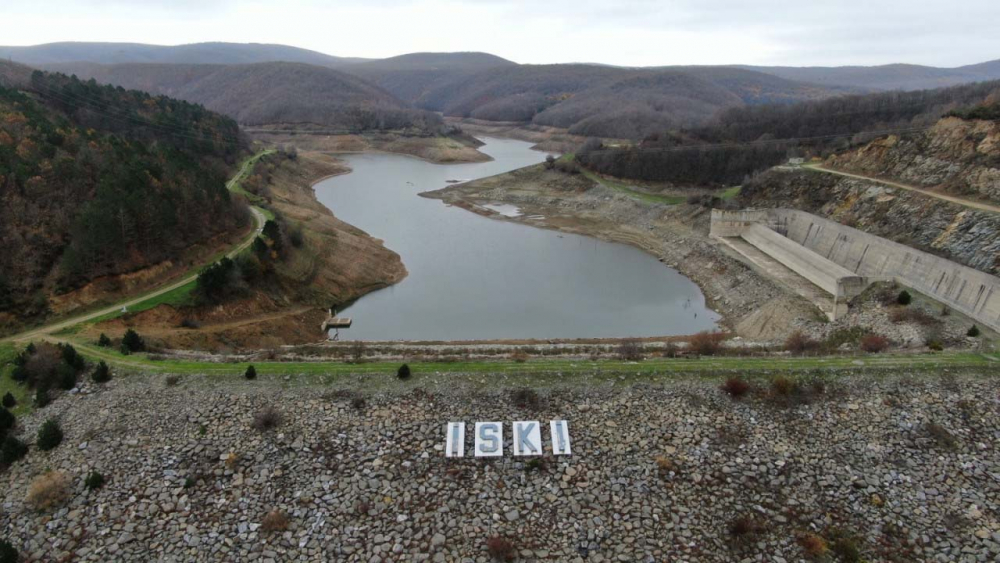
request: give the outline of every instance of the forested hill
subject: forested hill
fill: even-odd
[[[48,297],[80,286],[97,277],[124,273],[179,256],[187,247],[246,224],[249,219],[246,209],[231,199],[224,183],[247,148],[234,121],[190,103],[37,71],[18,89],[0,86],[0,248],[0,324],[46,314]],[[0,77],[19,72],[7,63],[0,63]]]
[[[649,136],[640,143],[629,147],[602,147],[598,141],[590,141],[577,155],[578,161],[593,170],[618,177],[701,185],[740,183],[745,177],[785,161],[791,155],[825,155],[865,144],[885,132],[918,132],[928,128],[949,112],[965,115],[963,109],[981,105],[987,100],[1000,99],[1000,80],[931,90],[843,96],[795,104],[772,104],[731,108],[724,111],[708,124],[694,128],[667,130]],[[969,112],[970,117],[990,115],[988,108]]]
[[[101,82],[173,97],[204,105],[208,109],[233,117],[241,124],[255,126],[272,125],[317,126],[322,129],[355,132],[370,130],[407,129],[435,135],[442,124],[440,117],[430,112],[410,107],[387,92],[355,76],[320,66],[286,62],[268,62],[253,64],[226,65],[158,64],[128,64],[106,65],[83,63],[51,65],[53,69],[85,78],[93,78]]]

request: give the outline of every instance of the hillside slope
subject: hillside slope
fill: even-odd
[[[930,129],[918,135],[903,137],[893,135],[878,139],[855,150],[831,156],[827,163],[834,168],[871,176],[891,178],[913,185],[937,189],[955,195],[1000,203],[1000,121],[948,117],[940,121]]]
[[[375,129],[414,129],[424,131],[436,131],[440,124],[438,117],[425,111],[414,110],[385,91],[355,76],[327,68],[297,63],[271,62],[243,65],[134,64],[100,65],[81,63],[52,65],[52,69],[97,81],[169,96],[204,105],[208,109],[226,114],[245,125],[292,124],[310,124],[339,130],[360,131]]]
[[[50,295],[74,289],[98,277],[126,273],[179,256],[189,247],[246,225],[249,219],[244,208],[231,199],[224,183],[234,164],[247,149],[235,122],[193,104],[35,71],[25,92],[0,86],[0,236],[0,316],[8,320],[46,315]]]
[[[103,64],[136,63],[234,64],[242,64],[279,61],[296,62],[332,67],[339,67],[361,62],[367,59],[338,57],[296,47],[274,44],[209,42],[172,46],[126,43],[59,42],[25,47],[0,46],[0,57],[32,66],[38,66],[74,62],[87,62]]]

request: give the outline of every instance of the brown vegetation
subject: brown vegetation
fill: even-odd
[[[38,477],[31,483],[25,500],[26,504],[36,510],[46,510],[63,503],[69,497],[71,480],[68,474],[58,471],[50,471]]]

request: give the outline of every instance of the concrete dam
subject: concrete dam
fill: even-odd
[[[873,282],[892,281],[921,292],[995,330],[1000,330],[1000,278],[937,256],[798,210],[788,209],[747,209],[738,211],[712,210],[711,235],[721,240],[768,274],[782,277],[781,268],[789,270],[822,291],[824,298],[817,298],[815,291],[790,284],[800,293],[816,302],[832,319],[846,313],[846,303]]]

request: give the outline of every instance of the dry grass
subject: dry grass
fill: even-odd
[[[689,347],[692,352],[701,355],[716,355],[722,350],[722,343],[725,339],[725,334],[714,332],[701,332],[689,338]]]
[[[252,427],[260,432],[264,432],[272,430],[280,426],[283,421],[283,417],[281,413],[271,405],[255,415]]]
[[[491,557],[496,561],[507,562],[516,560],[517,554],[517,550],[511,540],[500,536],[492,536],[487,541],[487,549]]]
[[[261,528],[264,532],[269,533],[284,531],[288,529],[290,522],[289,517],[281,510],[275,509],[267,514],[262,521]]]
[[[820,558],[825,556],[829,551],[829,546],[825,539],[815,534],[809,533],[798,538],[798,542],[806,556],[812,558]]]
[[[59,505],[69,498],[71,479],[67,473],[56,471],[50,471],[38,477],[31,484],[24,503],[36,510],[42,511]]]
[[[731,397],[738,399],[746,395],[751,389],[750,383],[738,377],[730,377],[721,385],[720,389]]]

